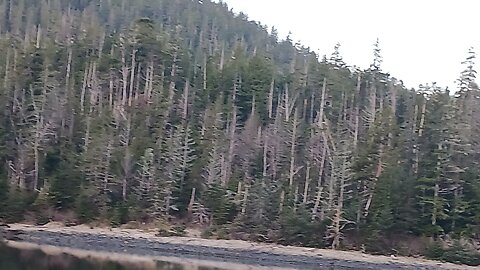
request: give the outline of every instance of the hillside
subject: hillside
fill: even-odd
[[[331,56],[320,58],[306,47],[275,37],[275,30],[269,31],[243,14],[234,15],[224,3],[183,0],[41,0],[0,0],[0,121],[0,218],[7,222],[33,220],[40,224],[53,220],[81,223],[96,221],[117,226],[134,221],[150,223],[161,220],[203,227],[206,236],[262,241],[316,247],[364,249],[369,252],[412,254],[434,250],[431,256],[445,259],[443,251],[452,249],[467,253],[466,248],[478,248],[480,225],[480,90],[475,83],[474,50],[469,51],[455,92],[433,84],[425,85],[416,90],[406,89],[399,80],[382,71],[381,43],[372,47],[372,65],[366,70],[353,69],[342,61],[340,44]]]

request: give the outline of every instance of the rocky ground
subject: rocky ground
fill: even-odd
[[[226,267],[226,269],[241,269],[240,265],[249,267],[244,269],[276,269],[280,268],[295,269],[336,269],[340,270],[353,269],[360,270],[367,269],[380,270],[389,269],[393,270],[402,269],[423,269],[427,270],[442,269],[477,269],[473,267],[455,265],[412,258],[394,258],[383,256],[373,256],[355,252],[349,252],[293,247],[285,247],[274,245],[252,243],[243,241],[223,240],[211,240],[192,238],[168,237],[156,237],[153,232],[134,230],[106,229],[91,229],[85,226],[70,227],[54,226],[47,226],[41,227],[15,224],[5,229],[15,232],[15,242],[68,248],[101,253],[105,252],[128,256],[146,257],[154,259],[175,258],[180,261],[191,260],[207,262],[211,266]]]

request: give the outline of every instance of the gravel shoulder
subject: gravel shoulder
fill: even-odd
[[[129,260],[157,260],[231,269],[335,269],[343,270],[352,269],[383,269],[423,269],[427,270],[442,269],[478,269],[475,267],[463,266],[414,258],[378,256],[369,255],[358,252],[339,251],[274,245],[234,240],[216,240],[182,237],[155,237],[155,231],[111,228],[91,228],[83,225],[71,227],[65,227],[60,224],[48,224],[44,226],[34,226],[22,224],[11,224],[9,230],[14,230],[20,232],[16,241],[9,244],[19,248],[41,248],[48,252],[65,252],[79,257],[86,256],[94,256],[116,260],[124,259]]]

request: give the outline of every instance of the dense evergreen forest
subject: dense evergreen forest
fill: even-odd
[[[245,14],[234,14],[225,4],[202,0],[0,0],[0,218],[9,223],[29,218],[41,224],[60,217],[71,222],[107,222],[116,226],[133,221],[149,223],[160,220],[203,227],[207,235],[317,247],[362,248],[372,252],[390,250],[398,240],[427,238],[434,239],[461,239],[473,246],[480,236],[480,91],[475,81],[473,48],[466,55],[456,89],[446,89],[434,83],[422,85],[417,90],[405,88],[401,81],[382,70],[381,44],[377,41],[372,48],[372,65],[366,70],[351,67],[342,61],[340,44],[336,46],[330,56],[320,57],[309,49],[289,39],[279,40],[275,30],[249,20]]]

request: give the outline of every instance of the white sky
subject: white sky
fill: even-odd
[[[237,13],[241,11],[248,15],[249,19],[277,28],[282,39],[291,31],[293,40],[310,47],[321,56],[325,54],[329,56],[337,42],[341,42],[341,53],[346,63],[364,68],[369,66],[373,58],[373,43],[379,37],[383,60],[383,70],[404,81],[406,87],[416,87],[420,84],[436,82],[441,86],[455,87],[455,81],[462,69],[460,63],[466,57],[468,48],[472,46],[480,53],[480,1],[476,0],[223,0]]]

